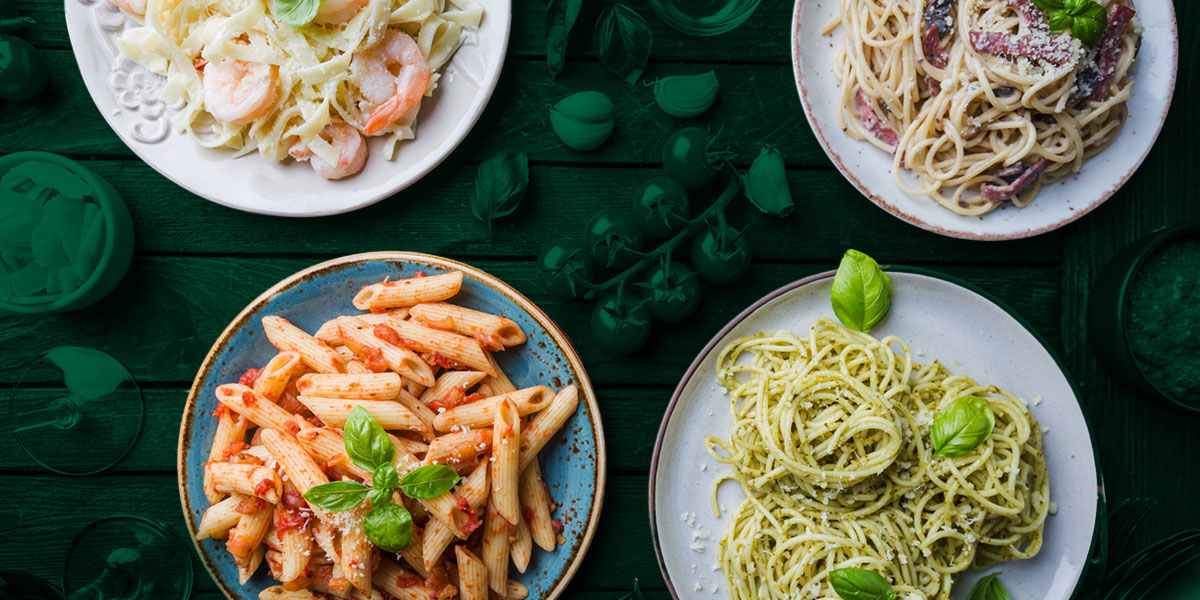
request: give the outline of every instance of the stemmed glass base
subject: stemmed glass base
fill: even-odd
[[[63,588],[69,600],[177,600],[189,598],[193,582],[190,546],[159,523],[134,516],[114,516],[94,522],[83,529],[74,539],[66,556]]]

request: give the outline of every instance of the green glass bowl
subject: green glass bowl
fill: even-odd
[[[762,0],[651,0],[650,4],[652,9],[665,23],[683,33],[695,36],[713,36],[729,32],[742,24],[755,12]]]
[[[0,156],[0,178],[15,166],[29,161],[48,162],[70,170],[90,184],[105,221],[105,246],[96,267],[90,275],[79,287],[69,294],[53,301],[39,304],[16,304],[0,301],[0,310],[26,314],[51,314],[77,310],[93,304],[108,295],[122,279],[131,261],[134,245],[134,231],[132,218],[125,203],[112,185],[104,179],[75,161],[56,154],[37,151],[23,151]]]
[[[1127,314],[1129,290],[1142,264],[1157,250],[1173,240],[1190,235],[1200,235],[1200,223],[1191,223],[1161,229],[1130,244],[1113,257],[1101,271],[1090,294],[1087,313],[1087,328],[1088,344],[1108,373],[1121,385],[1133,393],[1151,397],[1188,412],[1200,414],[1200,405],[1192,404],[1171,396],[1160,389],[1148,378],[1136,361],[1129,343]]]

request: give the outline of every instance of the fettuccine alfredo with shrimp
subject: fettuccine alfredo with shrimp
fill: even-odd
[[[421,101],[435,92],[440,72],[464,40],[466,29],[479,26],[484,12],[476,0],[321,0],[312,22],[297,27],[284,22],[296,17],[280,18],[281,3],[270,0],[114,0],[121,9],[143,23],[124,31],[118,43],[122,52],[152,72],[167,78],[162,93],[165,103],[183,103],[172,119],[173,126],[206,148],[228,148],[238,156],[255,152],[275,163],[289,158],[309,162],[323,178],[339,179],[359,173],[368,158],[365,136],[385,137],[385,159],[392,160],[398,143],[413,138]]]

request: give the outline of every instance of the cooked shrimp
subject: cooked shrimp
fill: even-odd
[[[368,147],[362,135],[353,127],[344,123],[333,123],[325,126],[318,136],[328,142],[338,151],[339,157],[336,165],[330,165],[314,154],[305,142],[297,142],[289,148],[289,154],[298,161],[308,160],[313,168],[321,177],[331,180],[340,179],[354,175],[361,171],[367,159]]]
[[[215,64],[207,64],[203,71],[204,102],[206,110],[218,119],[240,124],[246,124],[264,115],[275,101],[278,93],[278,66],[261,63],[251,63],[227,57]]]
[[[145,15],[147,4],[147,0],[113,0],[113,3],[120,9],[126,13],[141,17]]]
[[[368,0],[321,0],[319,8],[316,16],[314,22],[320,24],[336,24],[348,21],[356,15],[361,9],[367,5]]]
[[[391,30],[375,47],[355,55],[351,63],[352,75],[366,99],[375,105],[367,120],[364,132],[369,135],[377,133],[389,127],[417,106],[428,88],[430,80],[430,69],[418,44],[408,34]]]

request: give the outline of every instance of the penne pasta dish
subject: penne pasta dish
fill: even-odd
[[[260,600],[394,599],[399,600],[525,598],[529,592],[509,572],[525,573],[536,546],[550,553],[566,541],[537,456],[579,407],[578,389],[572,385],[556,391],[541,384],[518,389],[499,367],[492,355],[525,344],[526,335],[514,320],[453,304],[464,279],[461,271],[367,285],[353,299],[355,309],[309,333],[276,314],[261,319],[265,335],[278,352],[234,381],[217,387],[216,429],[204,471],[204,492],[211,506],[204,513],[194,537],[224,540],[243,585],[262,569],[279,583],[259,591]]]

